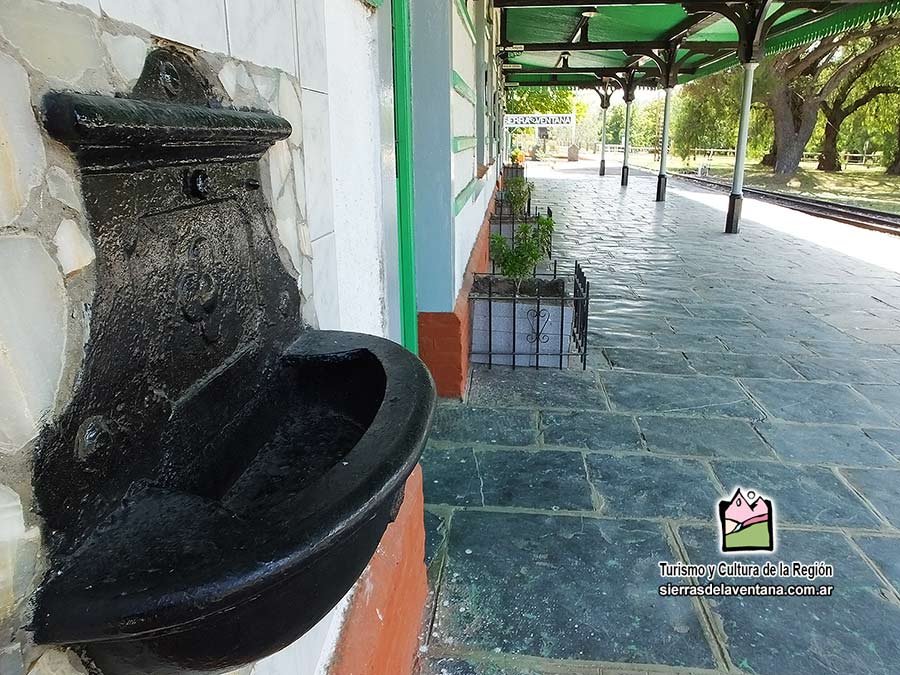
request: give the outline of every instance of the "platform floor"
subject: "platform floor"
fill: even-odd
[[[581,260],[592,284],[589,369],[585,372],[476,367],[467,402],[441,404],[423,460],[433,608],[421,651],[428,675],[495,675],[741,672],[763,675],[897,674],[900,662],[900,238],[858,229],[752,201],[746,202],[741,234],[722,234],[727,197],[672,179],[666,204],[654,204],[655,177],[635,172],[624,191],[615,166],[601,179],[592,163],[528,166],[539,204],[552,206],[558,223],[554,252],[563,261]],[[764,580],[760,583],[833,584],[832,597],[672,598],[658,595],[662,580],[658,562],[717,563],[722,560],[824,562],[834,567],[833,579]],[[717,504],[739,485],[773,499],[777,551],[738,558],[720,553]],[[753,577],[727,583],[757,583]]]

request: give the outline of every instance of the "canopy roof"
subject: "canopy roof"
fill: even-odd
[[[762,48],[765,54],[773,54],[843,32],[877,19],[900,14],[900,0],[865,2],[858,0],[827,0],[775,2],[733,2],[718,0],[608,0],[595,4],[585,4],[562,0],[494,0],[494,6],[501,10],[501,49],[506,52],[505,79],[514,86],[558,86],[597,87],[608,77],[621,81],[623,74],[633,70],[636,86],[655,86],[661,81],[662,55],[677,64],[677,82],[684,82],[738,64],[742,41],[734,21],[725,16],[757,7],[765,15]]]

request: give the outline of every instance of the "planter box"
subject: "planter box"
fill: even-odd
[[[572,349],[572,328],[574,316],[574,303],[568,299],[542,299],[539,306],[536,299],[499,300],[477,297],[472,299],[471,361],[475,363],[490,363],[494,365],[506,365],[559,368],[568,366]]]
[[[586,322],[589,294],[585,279],[577,263],[575,276],[570,278],[557,276],[554,262],[552,274],[540,274],[524,279],[517,294],[514,282],[506,278],[489,275],[476,275],[470,296],[471,308],[471,362],[493,365],[510,365],[514,367],[536,367],[565,368],[577,361],[583,368],[586,364]],[[567,292],[567,279],[573,282],[573,292]]]

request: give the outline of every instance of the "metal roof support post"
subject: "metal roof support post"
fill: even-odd
[[[667,160],[669,140],[669,131],[671,107],[671,100],[673,91],[673,87],[667,86],[665,90],[665,95],[662,136],[661,140],[659,173],[658,177],[656,197],[656,202],[664,202],[666,198],[667,176]]]
[[[629,70],[620,81],[622,87],[624,100],[626,104],[624,134],[623,163],[621,177],[621,186],[628,186],[629,170],[630,138],[631,125],[633,102],[635,97],[635,93],[639,80],[635,79],[635,70]]]
[[[604,176],[606,173],[606,163],[605,159],[606,155],[607,129],[607,112],[611,102],[611,98],[614,88],[610,85],[609,81],[604,79],[602,87],[595,87],[595,90],[600,97],[600,103],[602,111],[601,136],[601,156],[599,172],[598,176]]]
[[[744,66],[743,90],[732,187],[727,215],[725,232],[731,234],[738,234],[742,207],[743,194],[742,196],[751,107],[754,72],[758,64],[754,62],[746,62]]]
[[[602,107],[601,145],[601,157],[599,171],[599,176],[605,176],[606,170],[606,150],[607,128],[607,115],[608,105]]]
[[[633,99],[631,100],[626,100],[625,120],[624,131],[623,160],[623,164],[621,174],[621,186],[628,186],[629,171],[630,133]]]
[[[641,54],[650,57],[656,65],[660,72],[659,83],[665,90],[665,97],[662,135],[660,153],[660,164],[657,184],[656,201],[660,202],[665,201],[667,182],[667,161],[669,138],[669,131],[671,112],[671,97],[686,56],[678,58],[679,43],[675,40],[658,53],[651,49],[639,49],[626,52],[635,55]]]
[[[786,5],[767,17],[772,0],[752,0],[747,2],[712,6],[708,8],[729,20],[736,28],[739,39],[737,55],[744,67],[743,90],[732,187],[726,219],[725,233],[738,234],[742,207],[744,175],[751,108],[754,71],[763,55],[766,35],[779,17],[784,14]]]

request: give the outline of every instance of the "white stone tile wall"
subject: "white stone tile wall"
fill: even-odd
[[[328,0],[300,0],[0,0],[0,195],[0,634],[10,635],[27,621],[28,598],[43,573],[39,524],[31,509],[30,457],[40,425],[64,409],[78,376],[87,337],[95,276],[95,252],[74,161],[69,151],[45,136],[36,115],[43,93],[60,88],[106,94],[129,91],[140,74],[146,54],[159,40],[176,41],[199,51],[225,104],[275,111],[291,122],[295,132],[265,155],[261,164],[262,185],[272,208],[272,225],[283,264],[296,275],[305,300],[302,318],[310,324],[333,328],[351,326],[377,333],[384,331],[380,224],[379,92],[371,86],[358,95],[339,79],[330,82],[328,58],[347,59],[335,72],[355,69],[357,77],[370,78],[376,65],[372,10],[356,0]],[[254,668],[261,675],[324,673],[340,626],[345,602],[295,645]],[[69,675],[86,672],[73,652],[38,648],[26,639],[0,646],[0,673]],[[327,15],[345,30],[359,31],[361,53],[343,57],[340,49],[328,50]],[[328,92],[340,88],[338,116]],[[355,270],[358,276],[350,286],[342,280]],[[348,62],[362,53],[371,63]],[[340,37],[356,44],[352,33]]]

